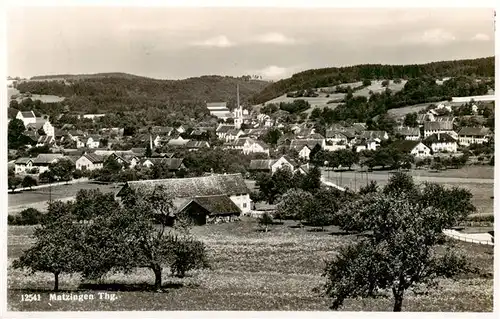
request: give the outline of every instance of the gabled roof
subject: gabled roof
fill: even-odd
[[[234,129],[234,125],[219,125],[221,126],[217,127],[216,132],[219,133],[226,133],[233,129]]]
[[[199,196],[226,195],[230,196],[240,194],[246,194],[250,193],[241,174],[229,174],[225,175],[214,175],[199,177],[187,178],[165,179],[134,181],[127,182],[123,188],[118,192],[117,196],[122,196],[127,188],[134,190],[143,189],[147,191],[151,191],[157,186],[163,185],[166,191],[171,198],[193,198]]]
[[[171,146],[182,146],[187,144],[190,140],[186,139],[170,139],[167,144]]]
[[[104,161],[102,156],[94,154],[95,153],[87,153],[83,155],[85,157],[91,162],[94,164],[101,163]]]
[[[141,161],[141,165],[142,164],[147,161],[149,161],[155,165],[165,164],[169,169],[170,170],[179,170],[181,167],[183,163],[183,158],[146,158]]]
[[[459,136],[485,136],[490,134],[490,132],[489,128],[481,127],[463,127],[458,133]]]
[[[338,134],[345,136],[347,139],[351,139],[354,138],[354,134],[352,134],[352,132],[342,130],[328,129],[326,132],[326,138],[332,138],[336,136]]]
[[[24,118],[36,118],[36,117],[33,111],[19,111],[23,117]]]
[[[250,161],[249,170],[271,170],[271,166],[277,161],[274,159],[255,159]]]
[[[317,145],[318,145],[322,146],[324,140],[320,139],[295,139],[291,141],[290,148],[293,149],[301,150],[305,146],[306,146],[311,150]]]
[[[179,212],[184,210],[190,206],[196,204],[200,206],[208,212],[208,216],[237,214],[241,213],[240,209],[228,196],[220,195],[216,195],[214,196],[198,196],[194,198],[187,201],[178,211]]]
[[[401,135],[404,136],[419,136],[420,134],[420,129],[417,127],[402,127],[396,129],[396,133]]]
[[[24,157],[20,157],[22,158],[18,158],[15,162],[16,165],[27,165],[29,161],[33,162],[33,159],[32,158]]]
[[[412,151],[417,145],[421,143],[420,141],[404,140],[397,140],[392,143],[391,146],[392,147],[405,153],[408,153]]]
[[[442,134],[433,134],[429,136],[424,140],[424,144],[428,145],[436,143],[444,143],[442,142],[451,143],[456,142],[456,141],[453,137],[448,134],[444,133],[440,133]]]
[[[47,144],[54,143],[54,138],[55,137],[51,136],[44,135],[39,137],[37,143],[42,144]]]
[[[383,140],[385,136],[387,133],[384,131],[365,131],[361,133],[360,137],[368,140],[377,138],[381,140]]]
[[[427,121],[429,122],[424,122],[424,130],[428,131],[432,131],[439,130],[449,131],[453,130],[453,122],[449,121],[439,121],[441,122],[435,121]]]
[[[49,164],[56,160],[62,159],[64,157],[63,154],[40,154],[34,159],[34,163],[35,165],[40,164]]]

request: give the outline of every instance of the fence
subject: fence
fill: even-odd
[[[482,240],[476,239],[461,235],[456,234],[452,232],[444,230],[443,232],[445,235],[455,239],[467,242],[479,244],[483,245],[487,245],[494,246],[494,243],[493,238],[492,236],[491,240]]]

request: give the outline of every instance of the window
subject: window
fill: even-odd
[[[243,208],[246,208],[247,207],[247,203],[243,203]]]

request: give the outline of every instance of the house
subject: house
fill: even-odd
[[[426,112],[428,113],[422,114],[418,114],[417,117],[417,123],[421,125],[422,125],[426,122],[431,121],[431,122],[435,121],[435,115],[432,113]]]
[[[187,129],[182,125],[180,125],[177,129],[176,127],[176,131],[180,134],[185,133]]]
[[[338,145],[336,144],[346,145],[350,143],[354,138],[355,136],[351,132],[347,131],[331,129],[327,129],[329,130],[326,130],[326,143],[330,145]]]
[[[443,103],[439,103],[436,108],[437,110],[441,110],[442,109],[447,111],[451,113],[452,112],[452,108],[450,104],[447,102],[441,102]]]
[[[395,130],[395,135],[400,135],[403,139],[412,141],[416,141],[420,140],[421,137],[420,130],[417,126],[416,128],[410,127],[400,127]]]
[[[311,151],[313,150],[316,145],[319,145],[323,150],[325,147],[326,143],[324,139],[293,139],[290,144],[290,148],[293,149],[297,150],[299,153],[299,157],[306,160],[309,160],[309,156]]]
[[[98,169],[102,169],[103,167],[104,160],[102,156],[90,153],[87,153],[83,155],[76,161],[76,169],[81,170],[86,170],[90,171]]]
[[[235,140],[239,138],[242,135],[244,135],[244,131],[240,129],[233,128],[233,129],[228,130],[225,136],[225,138],[226,142],[230,142]]]
[[[389,138],[388,133],[384,131],[364,131],[360,134],[360,138],[362,139],[371,140],[380,140],[378,141],[386,140]]]
[[[37,117],[34,123],[29,123],[31,124],[26,125],[26,129],[30,131],[34,131],[38,132],[41,128],[46,135],[53,136],[55,135],[55,129],[48,119],[40,118],[42,117]]]
[[[234,129],[234,126],[232,125],[220,124],[216,129],[216,134],[219,139],[226,139],[226,136],[228,132]]]
[[[295,135],[297,136],[295,137],[301,139],[306,138],[312,138],[311,135],[315,133],[315,128],[302,127],[300,130],[296,131]]]
[[[375,139],[371,138],[373,139],[364,139],[356,144],[355,147],[356,152],[359,152],[367,150],[368,151],[375,151],[380,145],[380,141],[379,139]]]
[[[35,124],[36,122],[36,117],[33,111],[19,111],[16,116],[16,119],[22,120],[25,127],[29,124]]]
[[[146,158],[141,161],[142,166],[144,166],[150,168],[156,165],[160,165],[163,164],[167,167],[169,171],[178,171],[182,169],[186,169],[186,168],[183,162],[183,158]]]
[[[24,172],[30,171],[33,167],[34,163],[32,158],[21,157],[23,158],[19,158],[14,162],[15,168],[15,174],[26,173]]]
[[[94,135],[90,135],[86,138],[85,138],[83,142],[87,148],[93,149],[94,148],[99,148],[101,139],[102,138],[98,135],[96,135],[92,134]],[[77,149],[78,147],[78,142],[77,144]]]
[[[489,129],[484,127],[463,127],[458,133],[458,140],[460,145],[468,146],[471,144],[482,144],[488,142],[489,137],[491,133]]]
[[[246,138],[242,150],[244,154],[257,153],[264,153],[268,155],[269,155],[270,149],[268,145],[262,141],[249,138]]]
[[[436,134],[433,134],[427,137],[423,142],[426,145],[435,153],[440,152],[444,152],[453,153],[457,152],[457,142],[453,137],[448,134],[444,133],[440,133]]]
[[[271,166],[271,173],[273,174],[279,169],[284,168],[288,168],[293,172],[299,165],[292,159],[285,155],[274,161],[274,162]]]
[[[286,168],[293,172],[300,166],[294,161],[287,156],[283,156],[278,159],[263,159],[251,160],[249,168],[250,171],[259,172],[267,172],[273,174],[279,169]]]
[[[181,218],[188,221],[191,224],[197,225],[216,224],[223,222],[230,222],[236,220],[238,220],[242,210],[226,195],[215,195],[213,196],[198,196],[188,200],[179,208],[175,214],[175,218]]]
[[[186,178],[161,179],[155,180],[128,181],[116,195],[116,197],[123,198],[128,192],[140,189],[152,191],[157,186],[163,186],[169,197],[173,199],[174,206],[181,207],[187,200],[202,196],[228,196],[234,204],[241,209],[243,213],[250,211],[251,207],[250,191],[247,186],[241,174],[226,174],[222,175],[212,175],[200,177]]]
[[[55,163],[60,160],[64,158],[63,154],[58,154],[52,153],[50,154],[39,154],[33,161],[33,166],[37,168],[38,168],[39,173],[43,173],[49,169],[49,165]]]
[[[168,135],[156,135],[156,136],[153,140],[153,145],[156,147],[160,147],[165,144],[167,144],[170,139]]]
[[[179,147],[184,146],[191,140],[187,139],[183,139],[180,135],[179,137],[174,139],[170,139],[167,144],[168,146],[175,147]]]
[[[186,143],[185,147],[189,150],[199,150],[203,148],[210,148],[210,144],[206,141],[202,141],[190,140]]]
[[[83,117],[85,119],[90,119],[94,121],[95,119],[100,118],[105,116],[107,114],[84,114]]]
[[[391,147],[393,147],[403,152],[404,153],[412,155],[416,158],[423,158],[431,156],[431,149],[423,143],[419,141],[409,140],[397,140],[399,141],[394,141],[391,145]]]
[[[272,166],[276,160],[274,159],[254,159],[250,161],[249,170],[249,171],[258,172],[271,172]]]
[[[424,125],[424,138],[426,138],[434,134],[447,134],[453,137],[454,138],[458,138],[458,134],[457,133],[453,131],[453,122],[449,121],[431,121],[429,122],[425,122]]]

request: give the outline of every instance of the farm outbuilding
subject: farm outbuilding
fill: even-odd
[[[239,207],[227,196],[223,195],[219,196],[200,196],[189,200],[176,212],[176,218],[181,218],[190,221],[192,224],[197,225],[211,224],[225,222],[230,222],[239,218],[241,211]]]

